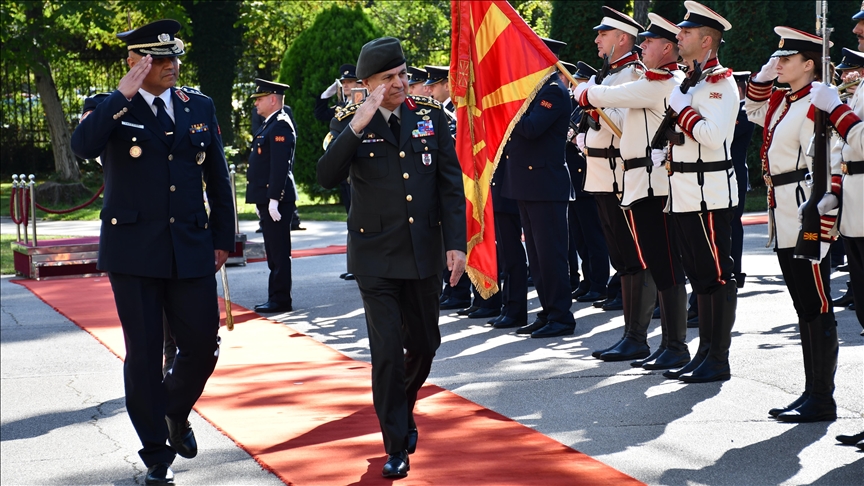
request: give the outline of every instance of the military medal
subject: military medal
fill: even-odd
[[[142,148],[136,145],[135,145],[130,148],[130,149],[129,153],[131,157],[136,158],[140,157],[142,153]]]
[[[262,154],[262,150],[260,146],[257,148],[257,152],[259,155]]]
[[[201,165],[204,161],[206,157],[206,153],[202,151],[203,152],[198,152],[196,155],[196,164]]]
[[[422,162],[424,166],[430,166],[432,162],[432,158],[431,154],[427,153],[423,153],[422,156]]]

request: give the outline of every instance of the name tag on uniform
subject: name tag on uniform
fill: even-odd
[[[140,129],[144,129],[145,128],[144,125],[140,124],[137,124],[125,121],[121,121],[121,123],[123,126],[127,126]]]

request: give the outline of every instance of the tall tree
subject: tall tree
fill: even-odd
[[[594,42],[596,34],[592,27],[599,25],[602,18],[602,12],[601,8],[605,5],[620,11],[624,11],[628,2],[624,0],[589,0],[579,1],[553,0],[552,7],[550,37],[567,43],[560,52],[561,59],[572,63],[583,61],[594,66],[598,66],[602,63],[598,58],[597,48]]]
[[[647,16],[649,9],[651,1],[649,0],[633,0],[633,17],[636,21],[642,25],[647,28],[649,24],[648,16]]]
[[[240,13],[240,0],[218,1],[184,0],[182,4],[191,20],[191,35],[189,40],[193,47],[188,52],[188,60],[196,65],[199,83],[202,91],[213,99],[216,109],[217,118],[220,122],[223,140],[226,145],[235,145],[232,117],[233,113],[232,94],[238,60],[243,52],[242,29],[238,24]]]
[[[356,60],[364,43],[383,35],[359,6],[349,9],[333,5],[319,14],[312,25],[297,37],[284,57],[280,70],[279,81],[291,86],[286,95],[286,102],[292,107],[298,130],[294,171],[295,179],[308,195],[319,198],[326,197],[334,193],[326,191],[316,183],[316,164],[322,153],[322,142],[328,131],[328,125],[315,120],[313,113],[315,103],[323,90],[337,77],[340,64]]]
[[[677,24],[682,20],[686,12],[684,7],[683,0],[652,0],[651,3],[650,11],[655,13]]]

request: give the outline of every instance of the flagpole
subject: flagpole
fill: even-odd
[[[622,135],[622,131],[615,124],[602,109],[598,108],[596,110],[601,118],[602,118],[606,127],[611,131],[620,139]],[[559,61],[555,65],[557,68],[574,86],[580,84]]]

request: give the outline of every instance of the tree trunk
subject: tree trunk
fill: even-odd
[[[80,172],[77,160],[71,149],[71,133],[65,117],[54,80],[47,62],[37,62],[33,66],[37,89],[46,117],[54,155],[55,169],[62,180],[73,182],[80,180]]]
[[[648,12],[650,0],[634,0],[634,20],[640,24],[647,28],[649,23],[648,16]]]

